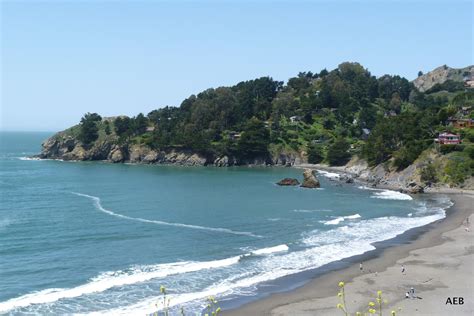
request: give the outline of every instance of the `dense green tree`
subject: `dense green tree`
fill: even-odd
[[[98,129],[97,122],[102,120],[101,116],[96,113],[86,113],[82,118],[79,125],[79,132],[78,139],[82,142],[87,145],[95,141],[98,137]]]
[[[320,144],[311,144],[308,148],[307,155],[308,153],[308,162],[313,164],[317,164],[323,161],[324,159],[324,155],[323,146]]]
[[[262,121],[254,117],[248,121],[238,143],[238,150],[240,155],[244,158],[248,158],[250,159],[258,157],[267,156],[268,154],[268,146],[270,142],[270,138],[269,131],[265,126]]]
[[[349,143],[343,138],[341,137],[335,140],[333,144],[328,147],[327,158],[328,161],[330,165],[342,165],[348,162],[351,156],[349,152],[348,151],[350,147]]]

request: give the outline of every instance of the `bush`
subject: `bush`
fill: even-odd
[[[464,149],[464,145],[458,144],[456,145],[440,145],[440,152],[443,154],[447,154],[451,152],[458,151],[463,151]]]
[[[421,171],[421,180],[428,183],[434,183],[438,181],[436,170],[432,163],[430,163],[424,167],[423,168]]]

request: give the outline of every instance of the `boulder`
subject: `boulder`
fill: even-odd
[[[305,169],[303,173],[304,179],[302,185],[301,183],[301,187],[310,188],[318,188],[320,187],[320,183],[315,174],[315,171],[310,169]]]
[[[407,187],[405,191],[410,194],[414,194],[423,193],[424,191],[424,186],[421,185],[415,182],[410,182],[407,186]]]
[[[293,178],[285,178],[278,182],[277,181],[277,185],[284,186],[295,186],[300,184],[298,180]]]
[[[347,174],[342,174],[344,175],[341,175],[339,179],[342,181],[344,181],[346,183],[354,183],[354,180],[352,176]]]

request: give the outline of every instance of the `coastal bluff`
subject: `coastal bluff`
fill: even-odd
[[[251,159],[227,155],[218,155],[214,153],[199,152],[182,147],[172,147],[161,149],[155,149],[143,143],[121,142],[114,134],[110,135],[100,135],[97,140],[89,144],[83,144],[74,133],[76,126],[69,129],[57,133],[43,142],[41,153],[35,157],[42,159],[52,159],[70,161],[104,161],[114,163],[168,164],[170,165],[193,166],[210,166],[223,167],[244,165],[251,166],[290,166],[297,165],[304,162],[303,158],[297,153],[290,153],[280,152],[276,154],[271,154],[263,155]]]

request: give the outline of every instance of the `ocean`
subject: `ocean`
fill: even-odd
[[[294,168],[236,167],[227,168],[116,164],[97,162],[72,162],[29,159],[40,150],[40,143],[53,133],[1,132],[0,140],[0,314],[13,315],[52,314],[111,315],[146,315],[161,308],[160,286],[166,286],[172,314],[183,308],[188,315],[201,314],[207,297],[213,295],[221,302],[256,295],[261,284],[271,285],[277,279],[317,268],[332,262],[371,251],[375,243],[393,238],[412,228],[419,227],[443,218],[451,203],[447,197],[430,195],[413,197],[394,191],[373,189],[357,184],[342,184],[334,180],[338,175],[320,171],[321,189],[281,187],[274,184],[286,176],[302,179],[302,171]]]

